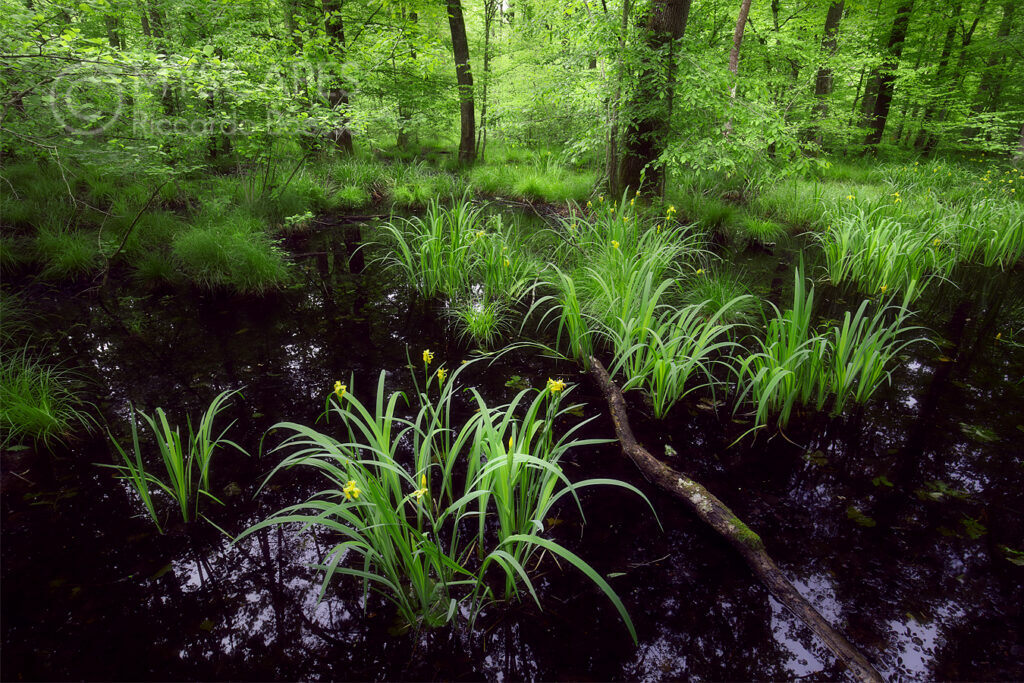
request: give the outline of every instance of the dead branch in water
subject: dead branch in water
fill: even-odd
[[[598,383],[607,401],[617,436],[624,454],[630,458],[650,481],[682,501],[726,540],[742,555],[753,572],[776,598],[811,629],[847,668],[858,681],[880,683],[884,680],[868,660],[811,605],[793,586],[767,553],[761,538],[744,523],[720,500],[697,482],[667,466],[648,452],[636,439],[628,420],[626,404],[620,390],[597,359],[590,357],[591,373]]]

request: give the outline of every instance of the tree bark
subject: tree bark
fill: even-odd
[[[331,82],[328,92],[328,100],[330,107],[341,114],[341,125],[329,134],[334,141],[337,148],[347,155],[351,155],[354,151],[352,136],[348,124],[349,120],[348,113],[349,98],[347,90],[340,78],[336,77]],[[325,22],[325,34],[335,53],[335,58],[340,64],[344,59],[346,48],[343,19],[341,12],[342,0],[323,0],[323,7]]]
[[[952,9],[952,14],[940,55],[936,72],[933,82],[933,88],[937,90],[942,87],[952,50],[961,11],[961,2],[955,2]],[[923,116],[920,129],[914,143],[914,147],[927,153],[934,148],[934,137],[928,129],[929,124],[934,117],[937,108],[934,100],[926,106]]]
[[[821,52],[825,60],[831,60],[836,53],[838,46],[838,31],[844,10],[844,0],[837,0],[830,4],[826,17],[821,44]],[[815,117],[820,121],[826,117],[828,112],[828,98],[831,94],[833,89],[833,73],[830,61],[826,61],[818,70],[816,74],[814,94],[816,101],[814,108]],[[819,146],[822,142],[820,127],[813,136]]]
[[[881,683],[883,679],[866,658],[840,633],[829,624],[813,606],[793,586],[767,553],[761,538],[739,519],[725,504],[697,482],[670,468],[650,454],[636,439],[629,424],[625,402],[621,392],[598,359],[590,357],[591,373],[597,382],[608,404],[615,430],[624,455],[630,458],[651,482],[680,500],[727,541],[742,556],[756,576],[781,603],[808,626],[849,670],[852,676],[859,681]]]
[[[408,109],[403,103],[403,97],[398,97],[398,128],[396,144],[399,149],[404,149],[408,148],[410,141],[411,117]],[[415,12],[410,12],[408,16],[408,24],[404,25],[403,32],[411,26],[417,24],[419,15]],[[415,60],[417,56],[414,43],[410,40],[409,54],[412,60]],[[403,8],[402,13],[403,20],[407,17]]]
[[[480,160],[484,161],[487,138],[487,121],[488,89],[490,74],[490,40],[492,24],[498,10],[498,0],[484,0],[484,21],[485,25],[483,69],[482,100],[481,104],[480,131],[477,143],[477,155]]]
[[[651,194],[660,191],[664,171],[657,161],[664,150],[670,122],[671,85],[674,81],[674,60],[664,61],[658,57],[666,46],[670,48],[668,52],[674,59],[674,52],[671,48],[675,41],[684,36],[691,0],[653,0],[645,26],[647,34],[647,46],[651,54],[635,87],[629,107],[633,113],[630,124],[624,132],[624,147],[619,174],[619,190],[640,191],[642,175]],[[656,74],[663,69],[666,75],[665,82],[669,85],[663,93],[654,85],[660,80]]]
[[[462,9],[461,0],[447,0],[447,9],[455,61],[460,107],[460,133],[459,158],[460,163],[470,165],[475,162],[476,153],[475,142],[475,118],[473,85],[468,42]]]
[[[735,102],[738,84],[738,68],[740,49],[750,9],[751,0],[742,0],[734,33],[732,47],[730,53],[728,69],[733,75],[733,84],[730,90],[730,96],[729,107],[731,108]],[[732,120],[731,114],[727,121],[724,129],[724,133],[727,138],[732,131]]]
[[[865,140],[865,144],[871,147],[877,147],[883,136],[892,102],[893,97],[896,74],[902,54],[913,4],[912,0],[900,5],[897,9],[888,45],[886,58],[879,70],[877,95],[875,99],[871,123],[871,129]]]
[[[992,110],[998,102],[1003,79],[996,69],[1005,58],[1005,45],[1010,35],[1017,2],[1008,1],[1003,3],[1002,8],[1003,15],[996,35],[996,46],[987,60],[985,69],[982,74],[974,104],[971,109],[972,118],[986,110]],[[964,133],[965,138],[973,138],[978,134],[979,130],[977,126],[969,126]]]
[[[623,190],[620,185],[618,148],[619,138],[619,119],[621,106],[622,84],[624,79],[623,66],[623,60],[630,8],[630,0],[623,0],[619,40],[619,50],[617,56],[616,82],[614,95],[610,103],[609,120],[609,136],[606,154],[606,173],[608,181],[608,192],[612,198],[617,198]]]

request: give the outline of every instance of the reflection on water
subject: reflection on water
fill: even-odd
[[[623,493],[583,495],[586,527],[569,510],[553,533],[610,579],[634,618],[641,643],[634,649],[612,606],[585,579],[545,558],[538,582],[545,610],[529,603],[487,609],[474,631],[400,632],[383,597],[363,594],[358,581],[336,581],[322,594],[317,565],[332,545],[329,537],[275,526],[233,544],[207,525],[156,536],[135,493],[89,463],[112,461],[111,449],[99,435],[52,459],[4,453],[2,576],[3,678],[168,679],[633,679],[637,680],[819,678],[841,677],[832,655],[755,581],[731,549],[649,485],[612,445],[584,450],[566,464],[570,478],[617,476],[649,492],[665,531],[661,532],[646,507]],[[1022,349],[992,342],[994,326],[1020,326],[1020,307],[973,319],[969,311],[987,305],[986,292],[965,288],[925,306],[944,347],[916,346],[894,372],[894,385],[867,407],[836,419],[802,414],[788,431],[729,448],[739,424],[685,404],[666,422],[647,421],[642,400],[631,395],[640,439],[680,468],[704,482],[756,530],[797,589],[892,678],[1024,678],[1019,625],[1023,570],[1007,560],[1001,546],[1024,550]],[[229,504],[206,508],[214,523],[233,534],[318,490],[318,481],[295,472],[253,495],[281,454],[270,452],[282,436],[260,437],[279,420],[315,424],[334,380],[353,378],[351,391],[369,392],[383,368],[388,390],[407,388],[406,345],[431,348],[452,364],[465,355],[440,322],[410,291],[370,268],[358,277],[309,262],[296,289],[254,301],[213,295],[121,297],[89,306],[54,293],[36,292],[42,307],[55,316],[55,342],[62,358],[92,370],[100,409],[122,439],[129,402],[146,411],[162,406],[181,424],[223,389],[245,388],[222,418],[238,421],[231,436],[255,454],[252,458],[224,452],[214,464],[214,489]],[[521,353],[470,379],[494,402],[514,394],[503,381],[514,374],[539,387],[547,376],[577,377],[570,368]],[[587,415],[604,415],[599,395],[578,376]],[[609,436],[612,427],[604,417],[590,427],[595,436]],[[332,251],[328,234],[324,244],[303,251]]]

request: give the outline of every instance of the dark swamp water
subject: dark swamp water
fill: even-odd
[[[618,477],[646,490],[665,528],[661,531],[647,507],[631,496],[597,489],[584,498],[585,527],[571,509],[556,520],[550,533],[610,579],[636,623],[640,644],[635,648],[609,601],[576,571],[545,560],[538,583],[545,611],[526,603],[489,609],[475,629],[396,634],[392,609],[372,595],[364,606],[356,581],[336,582],[318,602],[320,578],[308,565],[319,561],[326,539],[272,528],[234,545],[209,524],[160,536],[122,484],[92,463],[113,461],[112,448],[99,432],[51,455],[26,450],[2,454],[2,675],[3,680],[267,679],[571,679],[835,679],[843,675],[824,647],[767,593],[725,543],[652,487],[612,444],[573,453],[565,466],[569,478]],[[1024,327],[1024,288],[1017,274],[968,273],[955,288],[944,284],[917,306],[941,346],[917,345],[868,408],[836,418],[798,415],[785,434],[728,447],[740,428],[695,399],[661,422],[646,419],[642,401],[633,397],[631,418],[642,442],[674,466],[701,481],[762,536],[772,556],[801,591],[891,679],[1024,679],[1024,568],[1011,562],[1005,548],[1024,549],[1024,350],[994,337]],[[230,436],[255,454],[267,429],[282,419],[313,425],[334,380],[355,377],[354,388],[367,401],[380,369],[388,370],[388,389],[407,389],[406,353],[429,347],[451,366],[468,353],[405,287],[370,268],[354,276],[345,268],[346,248],[337,231],[324,230],[288,244],[300,257],[296,287],[260,299],[174,293],[112,294],[103,300],[32,284],[25,292],[47,327],[56,357],[89,377],[88,392],[115,433],[123,439],[129,402],[149,412],[161,405],[178,424],[201,411],[220,390],[245,388],[218,423],[238,420]],[[253,496],[279,456],[247,457],[223,450],[212,463],[213,489],[228,505],[205,508],[212,521],[232,534],[319,489],[316,479],[295,472]],[[505,382],[516,375],[539,388],[549,375],[566,377],[600,437],[614,433],[595,386],[574,368],[520,352],[468,377],[494,405],[515,395]],[[791,280],[791,264],[748,254],[748,266],[784,283]],[[856,306],[832,292],[835,312]]]

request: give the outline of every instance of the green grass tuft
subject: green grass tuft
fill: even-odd
[[[0,448],[28,440],[41,443],[48,448],[57,443],[65,443],[79,432],[88,432],[96,423],[84,409],[86,405],[69,386],[78,378],[69,370],[47,366],[28,356],[27,348],[14,352],[3,352],[0,356]]]

